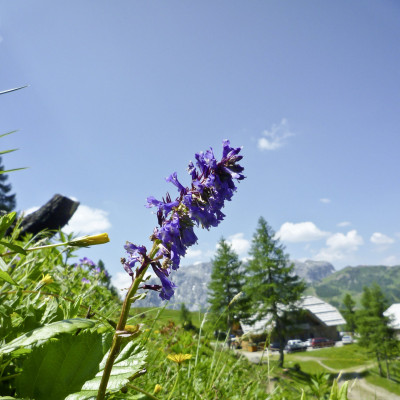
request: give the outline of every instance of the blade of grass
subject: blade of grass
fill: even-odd
[[[9,93],[15,91],[28,87],[28,85],[26,85],[24,86],[15,88],[6,90],[0,92],[0,95],[3,94]]]

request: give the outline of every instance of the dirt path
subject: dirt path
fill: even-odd
[[[349,381],[349,391],[348,396],[349,400],[400,400],[400,396],[392,393],[378,386],[376,386],[368,382],[363,378],[360,377],[360,373],[374,364],[353,367],[339,371],[328,366],[323,363],[323,359],[319,359],[318,357],[311,357],[297,353],[298,356],[301,361],[310,361],[310,360],[318,362],[322,367],[331,372],[339,374],[341,372],[346,375],[345,379]],[[263,362],[266,362],[267,354],[260,352],[249,352],[236,350],[237,353],[246,357],[250,362],[258,364],[263,356]],[[349,379],[349,374],[352,375],[352,379]],[[340,381],[344,382],[343,377]]]

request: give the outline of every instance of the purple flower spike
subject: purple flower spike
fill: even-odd
[[[185,188],[178,180],[176,171],[165,179],[176,186],[179,193],[174,202],[169,194],[161,201],[151,196],[147,200],[147,207],[156,207],[159,227],[155,228],[151,240],[158,245],[157,257],[157,265],[147,258],[144,246],[136,246],[131,243],[127,244],[125,248],[129,254],[129,258],[124,264],[125,269],[132,277],[134,264],[138,261],[141,265],[139,271],[151,262],[155,272],[161,281],[162,285],[160,297],[168,300],[173,296],[176,286],[167,278],[171,271],[179,268],[181,258],[185,256],[187,248],[198,242],[193,229],[195,225],[207,229],[218,226],[225,216],[222,211],[225,201],[230,201],[236,189],[235,180],[239,181],[245,178],[242,172],[244,168],[238,164],[242,157],[240,153],[241,147],[235,148],[231,147],[229,140],[223,140],[222,161],[217,160],[212,149],[195,154],[197,168],[191,161],[188,166],[188,172],[192,180],[190,186]],[[158,290],[154,286],[151,290]],[[143,286],[150,289],[147,285]]]

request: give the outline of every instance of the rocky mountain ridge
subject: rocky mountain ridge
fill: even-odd
[[[211,262],[190,265],[182,266],[178,271],[173,273],[172,278],[173,282],[179,287],[176,290],[175,295],[168,304],[168,308],[179,309],[182,302],[188,307],[190,311],[203,310],[208,308],[207,297],[208,284],[211,278],[212,266]],[[335,272],[333,265],[327,262],[309,260],[303,261],[293,260],[295,273],[303,279],[309,284],[318,282]],[[156,307],[161,306],[165,303],[159,297],[157,292],[150,292],[147,296],[147,298],[136,303],[137,306],[146,307]],[[155,279],[149,283],[157,283]]]

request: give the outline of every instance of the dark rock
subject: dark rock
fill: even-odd
[[[79,202],[73,200],[59,194],[55,194],[46,204],[36,211],[26,216],[22,221],[20,227],[21,230],[20,237],[28,233],[36,234],[44,230],[50,231],[48,236],[50,236],[67,224],[75,212],[79,205]]]

